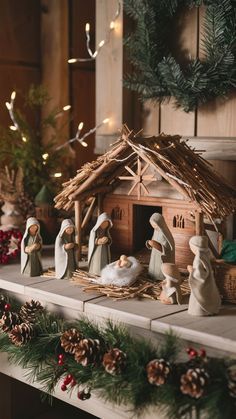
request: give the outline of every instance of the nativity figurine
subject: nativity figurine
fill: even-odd
[[[95,225],[92,229],[90,233],[88,251],[88,262],[89,272],[96,275],[100,275],[102,269],[111,262],[111,257],[110,248],[112,241],[110,233],[110,230],[113,224],[110,217],[107,213],[103,213],[99,215],[99,216]]]
[[[118,260],[109,264],[101,270],[101,278],[98,279],[98,282],[103,285],[113,285],[119,287],[129,286],[133,284],[142,270],[142,266],[137,259],[131,256],[127,257],[126,255],[121,255]]]
[[[161,287],[162,285],[162,291],[160,295],[160,301],[164,304],[183,304],[183,299],[181,290],[180,285],[182,283],[182,279],[178,268],[175,264],[171,263],[163,263],[162,266],[162,272],[165,278],[162,282]]]
[[[175,263],[175,244],[174,239],[167,225],[163,216],[158,213],[154,213],[151,217],[149,221],[154,230],[153,236],[151,240],[147,240],[146,247],[151,250],[151,254],[148,271],[150,278],[155,281],[158,280],[163,280],[164,276],[162,272],[161,267],[163,263]]]
[[[77,260],[77,255],[78,245],[75,240],[75,226],[71,219],[66,219],[62,221],[60,230],[56,238],[55,245],[55,264],[56,278],[61,279],[69,279],[73,276],[73,272],[77,269],[78,265]]]
[[[189,276],[189,283],[191,291],[189,302],[188,313],[197,316],[204,316],[218,314],[221,304],[221,299],[215,280],[211,263],[211,254],[208,245],[208,240],[207,236],[193,236],[189,242],[190,248],[195,256],[192,266],[188,266]]]
[[[34,216],[27,219],[26,225],[26,229],[22,239],[21,246],[21,273],[26,276],[32,277],[36,276],[40,276],[43,272],[41,260],[42,239],[40,235],[40,225],[38,220]]]

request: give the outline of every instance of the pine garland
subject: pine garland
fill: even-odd
[[[183,356],[179,339],[171,333],[165,335],[163,341],[156,346],[142,338],[133,337],[124,326],[108,321],[105,326],[99,326],[86,318],[70,322],[64,320],[42,308],[38,302],[31,301],[31,305],[40,307],[34,318],[30,317],[28,323],[33,331],[29,339],[23,339],[20,346],[10,339],[10,332],[0,331],[0,352],[8,352],[9,362],[13,363],[27,369],[28,379],[34,382],[38,382],[44,392],[53,395],[56,384],[61,383],[61,390],[71,392],[75,387],[79,400],[86,400],[91,396],[90,391],[94,392],[105,400],[118,405],[124,405],[133,410],[136,414],[140,414],[151,407],[155,407],[164,413],[168,419],[185,418],[191,418],[194,413],[203,414],[206,419],[232,419],[236,413],[236,360],[207,357],[204,349],[198,352],[192,348],[187,348],[188,358],[183,361],[178,359]],[[6,312],[11,313],[12,307],[20,314],[22,309],[17,301],[8,302],[6,296],[0,296],[0,315],[3,319]],[[76,362],[76,352],[79,348],[80,353],[84,348],[83,357],[89,361],[84,363]],[[73,350],[68,350],[71,341]],[[27,324],[26,316],[23,324]]]
[[[192,111],[198,106],[218,97],[225,97],[236,85],[236,0],[124,0],[124,7],[126,12],[137,24],[132,34],[128,36],[125,42],[128,53],[128,57],[135,70],[132,74],[126,76],[124,83],[126,87],[137,92],[142,100],[151,99],[159,102],[171,97],[175,97],[175,107],[181,107],[186,112]],[[204,55],[204,59],[189,59],[184,69],[175,59],[168,41],[178,12],[184,7],[192,8],[201,6],[202,4],[206,6],[206,12],[203,25],[204,29],[204,35],[201,45]]]

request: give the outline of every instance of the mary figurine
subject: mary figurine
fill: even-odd
[[[111,262],[110,247],[112,242],[110,234],[110,229],[113,225],[111,219],[108,214],[102,213],[98,218],[96,223],[92,230],[91,230],[89,239],[88,260],[89,272],[93,274],[100,275],[101,270],[108,264]]]
[[[175,245],[173,237],[167,225],[163,216],[158,213],[154,213],[151,217],[149,221],[154,230],[152,239],[147,241],[146,245],[148,249],[151,249],[151,254],[148,271],[151,279],[156,280],[162,280],[165,278],[163,274],[161,269],[162,263],[175,263]]]
[[[75,240],[75,227],[73,223],[70,219],[66,219],[62,221],[60,230],[56,238],[55,247],[55,264],[56,278],[61,279],[65,279],[63,278],[69,279],[72,277],[73,273],[77,268],[77,252],[78,246]]]
[[[27,219],[26,225],[26,229],[22,239],[21,246],[21,273],[27,276],[33,277],[34,276],[40,276],[43,272],[41,261],[41,256],[40,251],[42,247],[42,239],[40,235],[40,225],[37,219],[33,217]]]

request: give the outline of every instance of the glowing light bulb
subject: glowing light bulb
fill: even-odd
[[[71,109],[71,105],[67,105],[63,107],[63,111],[69,111],[67,110]]]
[[[100,48],[104,46],[105,42],[105,40],[101,40],[98,46]]]
[[[23,142],[27,142],[27,138],[24,136],[22,136],[22,140]]]
[[[16,93],[14,90],[11,94],[11,98],[12,102],[14,99],[15,101]]]
[[[13,131],[16,131],[18,129],[13,125],[12,124],[9,128]]]
[[[76,58],[72,58],[68,60],[68,63],[71,64],[77,62],[77,59]]]
[[[78,131],[81,131],[84,125],[83,121],[82,123],[81,121],[78,126]]]
[[[85,27],[85,31],[87,34],[90,30],[90,24],[88,23],[86,23]]]
[[[110,23],[110,28],[112,31],[115,27],[115,23],[116,22],[112,21]]]
[[[88,145],[85,141],[81,141],[81,144],[83,147],[87,147]]]
[[[43,159],[46,160],[48,160],[46,159],[50,156],[49,155],[48,153],[44,153],[42,156]]]
[[[11,110],[12,107],[10,103],[8,102],[5,103],[5,104],[8,110]]]
[[[105,118],[102,122],[104,124],[108,123],[110,120],[109,118]]]
[[[62,173],[60,172],[56,172],[58,173],[54,173],[54,177],[57,178],[58,178],[62,176]]]

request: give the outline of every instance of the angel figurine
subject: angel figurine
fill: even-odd
[[[163,263],[161,268],[163,273],[165,277],[161,285],[162,287],[162,291],[160,297],[160,301],[164,304],[182,304],[183,302],[182,294],[181,290],[180,285],[182,281],[178,268],[175,264],[171,263]]]
[[[100,275],[101,270],[108,264],[111,262],[110,246],[112,242],[111,236],[110,234],[110,230],[113,225],[111,219],[108,214],[102,213],[98,218],[96,223],[90,233],[89,241],[88,256],[88,260],[89,272],[93,274]]]
[[[164,276],[161,270],[162,263],[175,263],[175,244],[174,239],[167,225],[163,216],[158,213],[154,213],[151,217],[149,221],[154,230],[152,239],[146,242],[146,247],[151,250],[151,254],[148,271],[151,279],[155,280],[163,280]]]
[[[42,246],[42,239],[40,235],[40,225],[37,219],[33,217],[27,219],[26,225],[26,229],[22,239],[21,246],[21,273],[29,277],[40,276],[43,272],[41,261],[41,253],[40,253]]]
[[[55,245],[55,264],[56,278],[61,279],[69,279],[72,277],[73,273],[77,268],[78,265],[77,260],[77,253],[78,245],[75,241],[75,226],[71,219],[66,219],[62,221],[60,230],[56,238]]]
[[[220,308],[221,302],[220,294],[216,285],[210,259],[211,255],[208,245],[208,240],[207,236],[193,236],[189,242],[190,248],[195,256],[193,263],[193,266],[188,266],[188,270],[190,274],[189,279],[189,283],[191,291],[189,302],[188,313],[192,315],[201,316],[213,315],[218,313]]]

